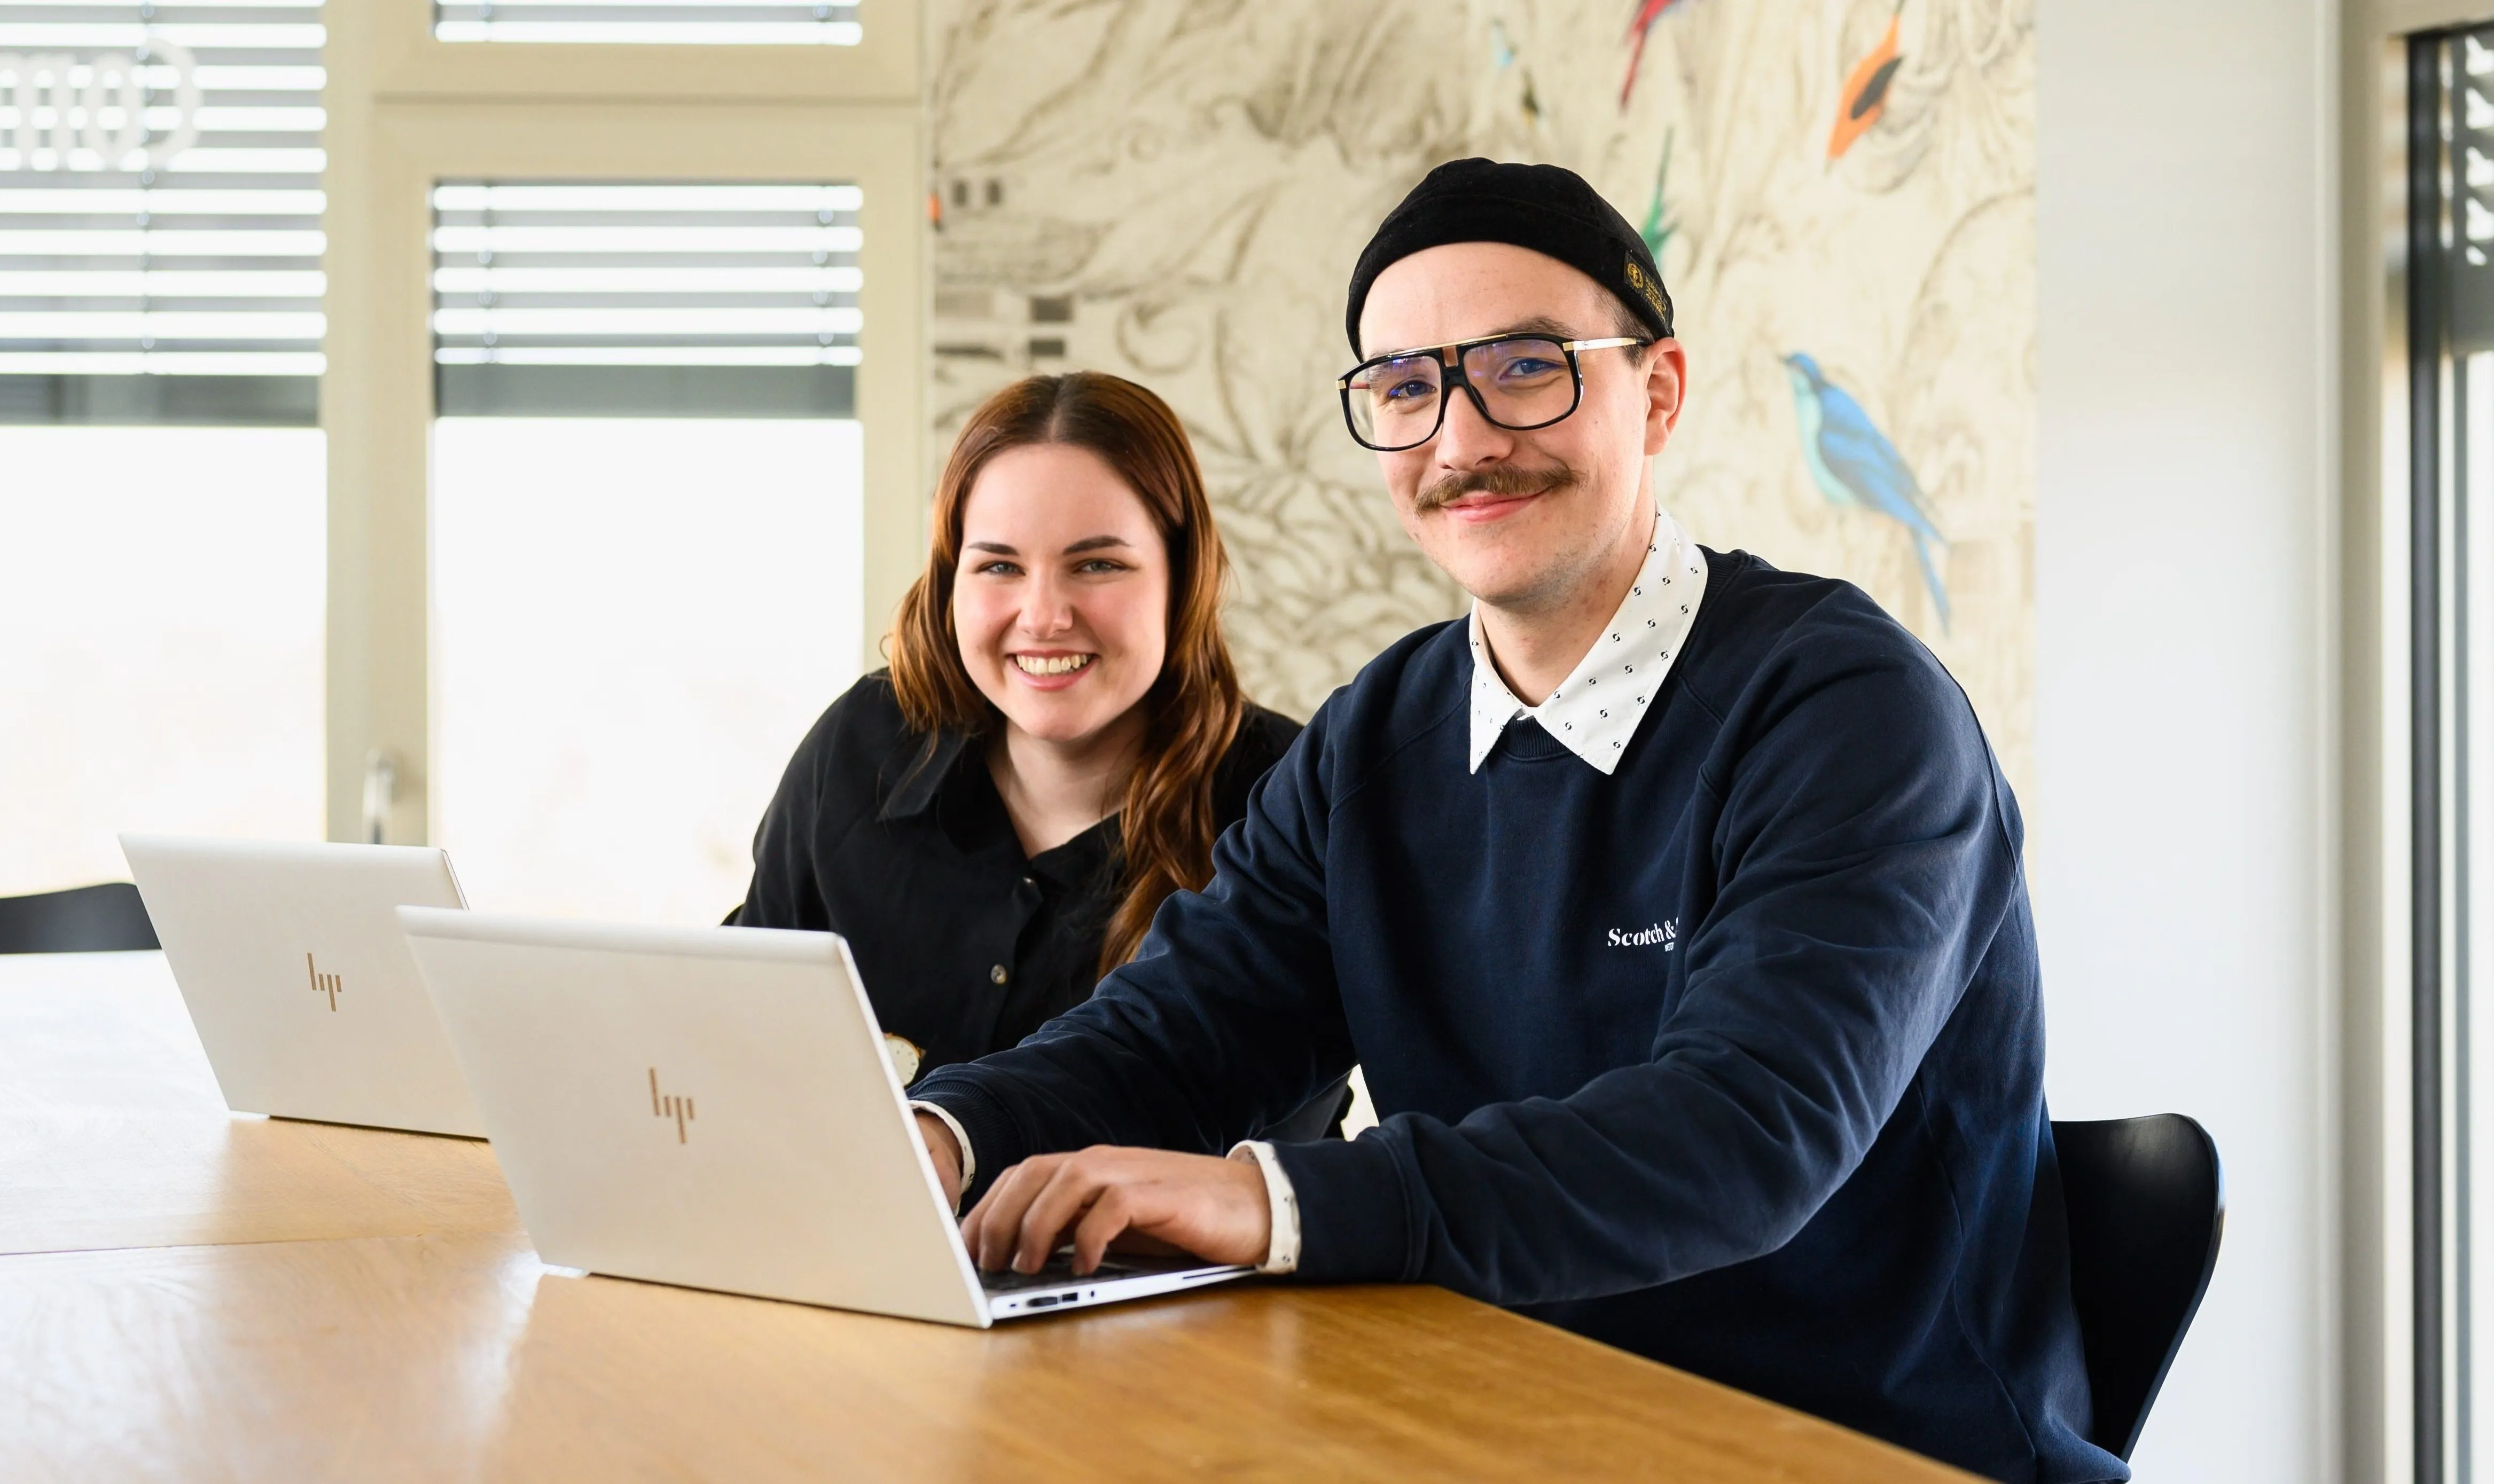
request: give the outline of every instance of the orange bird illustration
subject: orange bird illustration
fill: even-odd
[[[1870,129],[1883,112],[1886,96],[1902,60],[1898,51],[1899,24],[1903,1],[1900,0],[1879,44],[1855,66],[1843,85],[1839,110],[1827,145],[1828,161],[1840,159],[1861,135]]]
[[[1629,63],[1621,95],[1620,106],[1625,110],[1632,94],[1649,33],[1658,19],[1679,0],[1638,0],[1638,7],[1629,27],[1632,48]]]

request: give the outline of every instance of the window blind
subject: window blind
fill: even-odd
[[[433,280],[437,410],[442,415],[853,417],[861,322],[861,190],[846,184],[443,182],[433,191]]]
[[[57,0],[47,4],[0,4],[0,420],[312,423],[322,363],[321,14],[315,0],[132,4]]]
[[[2448,146],[2455,176],[2450,224],[2458,249],[2443,260],[2449,277],[2452,348],[2463,355],[2494,350],[2494,48],[2472,33],[2458,39],[2448,118]]]
[[[435,36],[444,42],[705,45],[858,45],[862,36],[858,4],[785,0],[445,0],[436,6]]]

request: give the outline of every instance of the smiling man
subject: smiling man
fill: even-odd
[[[1469,160],[1438,168],[1387,218],[1353,272],[1347,323],[1360,363],[1340,384],[1350,433],[1371,450],[1410,536],[1475,600],[1470,617],[1400,640],[1326,704],[1221,843],[1207,891],[1171,896],[1136,959],[1017,1048],[933,1075],[915,1090],[938,1169],[977,1202],[963,1228],[981,1263],[1033,1269],[1064,1240],[1085,1269],[1111,1240],[1153,1241],[1306,1280],[1436,1282],[2008,1480],[2119,1480],[2123,1466],[2083,1439],[2089,1408],[2043,1081],[2042,1010],[2016,807],[1964,696],[1927,650],[1855,588],[1697,547],[1656,504],[1651,468],[1682,413],[1686,367],[1655,263],[1626,221],[1566,170]],[[1348,1144],[1234,1143],[1359,1062],[1382,1123]]]

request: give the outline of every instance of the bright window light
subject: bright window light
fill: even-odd
[[[0,427],[0,895],[129,878],[115,836],[126,830],[311,840],[321,837],[325,487],[323,436],[314,428]]]
[[[855,421],[557,418],[443,417],[434,432],[434,838],[448,847],[472,902],[482,908],[656,923],[714,924],[742,901],[750,873],[750,838],[791,752],[816,717],[860,673],[862,434]]]

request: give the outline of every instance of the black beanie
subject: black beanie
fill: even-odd
[[[1346,324],[1354,356],[1362,354],[1358,319],[1374,279],[1396,260],[1432,247],[1462,242],[1501,242],[1536,251],[1577,268],[1617,296],[1658,340],[1672,338],[1672,305],[1652,254],[1637,231],[1579,175],[1559,166],[1499,163],[1477,157],[1438,166],[1388,214],[1359,257],[1351,281]]]

